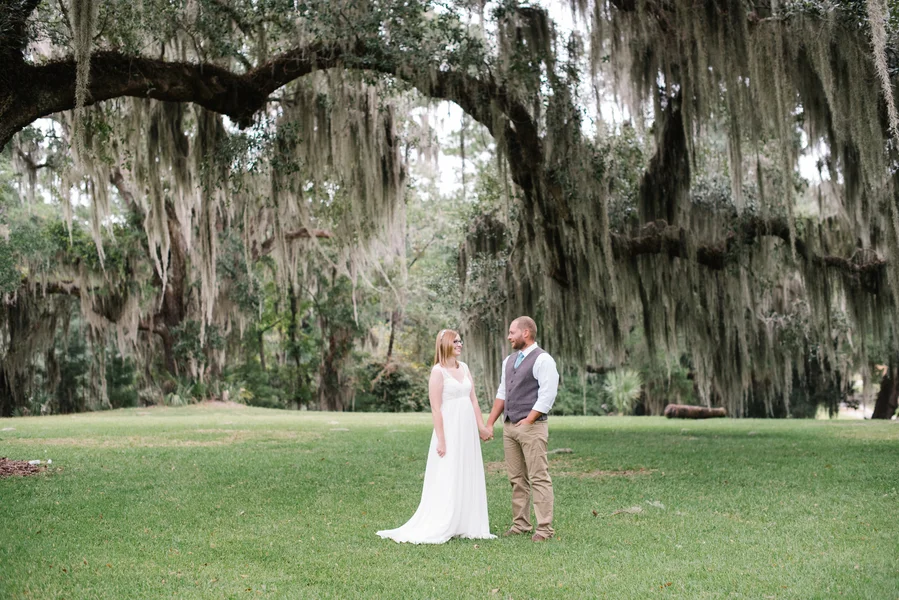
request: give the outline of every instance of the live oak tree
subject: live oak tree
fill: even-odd
[[[197,1],[182,2],[0,1],[0,145],[18,147],[21,133],[39,118],[54,118],[64,125],[73,161],[60,188],[89,196],[99,255],[110,186],[119,174],[140,208],[163,304],[168,285],[178,286],[178,251],[190,256],[191,281],[198,281],[197,312],[203,325],[229,318],[217,302],[216,231],[240,220],[247,254],[268,241],[280,275],[288,281],[303,260],[290,232],[315,230],[313,215],[328,209],[351,266],[368,239],[383,234],[403,196],[404,174],[394,99],[411,89],[428,98],[454,102],[495,139],[511,209],[474,218],[461,259],[470,293],[489,280],[489,310],[470,314],[467,338],[485,366],[498,364],[496,339],[508,318],[527,311],[539,317],[544,345],[579,362],[619,364],[628,332],[640,326],[651,348],[689,356],[700,397],[742,415],[752,394],[769,406],[787,401],[794,378],[812,370],[823,378],[843,377],[868,361],[868,346],[875,343],[894,355],[899,226],[893,170],[898,128],[892,79],[895,32],[886,2],[757,2],[746,0],[580,0],[572,3],[576,31],[563,34],[544,9],[515,2]],[[616,186],[615,132],[599,110],[612,90],[639,120],[649,107],[656,148],[631,196]],[[821,164],[830,184],[814,215],[797,214],[798,131],[821,149]],[[729,192],[711,203],[696,189],[708,133],[725,133],[727,154],[717,162],[730,178]]]

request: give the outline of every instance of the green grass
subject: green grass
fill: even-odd
[[[523,537],[489,541],[453,540],[441,546],[400,545],[375,537],[375,530],[401,525],[417,507],[430,430],[430,415],[342,414],[193,406],[179,409],[153,408],[68,416],[0,420],[0,451],[0,457],[53,459],[52,469],[37,477],[0,479],[0,598],[534,598],[899,598],[899,427],[897,423],[756,420],[668,421],[658,418],[552,418],[549,447],[575,451],[552,456],[557,539],[538,545]],[[503,472],[496,470],[503,450],[499,436],[484,447],[492,532],[503,532],[510,520],[510,490]],[[640,514],[612,513],[639,505]]]

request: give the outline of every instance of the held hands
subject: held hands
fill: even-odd
[[[487,441],[492,440],[494,436],[492,428],[489,428],[485,426],[483,427],[479,427],[479,434],[482,441]]]
[[[441,457],[441,458],[445,456],[446,452],[446,445],[445,441],[438,441],[436,449],[437,454]]]

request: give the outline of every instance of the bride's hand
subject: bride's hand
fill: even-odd
[[[441,457],[445,456],[446,452],[446,443],[443,441],[438,441],[436,450],[438,455]]]

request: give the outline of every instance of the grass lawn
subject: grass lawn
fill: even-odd
[[[141,409],[56,417],[0,419],[0,457],[54,460],[46,474],[0,479],[0,598],[533,598],[899,598],[899,424],[894,422],[717,420],[688,422],[649,418],[551,418],[550,448],[571,448],[573,453],[552,455],[557,538],[539,545],[522,536],[489,541],[453,540],[441,546],[400,545],[377,537],[374,531],[402,525],[418,504],[430,431],[430,415],[291,412],[219,405]],[[496,440],[483,445],[492,532],[501,533],[510,522],[510,490],[502,466],[501,431]]]

